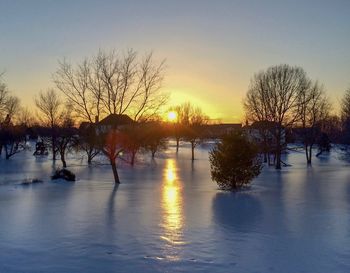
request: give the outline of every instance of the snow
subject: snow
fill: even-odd
[[[304,153],[290,153],[284,160],[293,165],[279,172],[266,167],[250,188],[238,193],[221,192],[209,177],[208,145],[196,150],[197,160],[191,164],[189,146],[181,147],[177,157],[173,146],[153,162],[147,157],[134,167],[123,164],[119,169],[122,183],[119,187],[114,187],[111,169],[108,165],[86,166],[82,159],[70,157],[68,163],[79,179],[74,183],[61,181],[53,182],[48,179],[54,167],[49,159],[35,159],[30,151],[15,156],[8,161],[0,158],[0,272],[8,273],[71,272],[257,272],[350,272],[350,179],[349,164],[338,159],[337,153],[315,158],[312,167],[306,168]],[[41,178],[45,183],[26,186],[20,184],[23,179]]]

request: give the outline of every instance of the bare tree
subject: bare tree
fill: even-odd
[[[75,127],[74,129],[74,123],[68,112],[66,112],[59,127],[57,129],[57,133],[56,144],[58,153],[59,153],[63,168],[67,168],[66,157],[67,152],[71,151],[73,147],[75,147],[77,143],[77,131]]]
[[[78,148],[86,153],[87,157],[87,162],[89,165],[91,164],[93,159],[100,153],[100,149],[99,146],[100,146],[98,134],[97,136],[96,132],[96,128],[93,126],[88,125],[87,127],[83,126],[79,128]]]
[[[345,92],[344,96],[341,102],[341,107],[342,105],[341,111],[341,115],[344,117],[350,117],[350,88],[348,88]]]
[[[182,135],[182,128],[180,120],[180,117],[182,112],[181,105],[180,105],[169,108],[171,109],[169,110],[172,111],[176,113],[176,119],[174,123],[173,130],[174,135],[176,143],[176,153],[178,153],[179,149],[180,142]]]
[[[193,112],[193,107],[190,102],[186,102],[176,106],[171,107],[169,111],[174,111],[176,114],[176,120],[174,126],[174,134],[176,142],[176,152],[180,151],[179,150],[180,140],[184,138],[184,134],[186,130],[190,123],[190,117],[192,110]]]
[[[350,88],[348,88],[345,93],[341,101],[341,117],[343,125],[343,134],[344,132],[343,139],[344,137],[343,143],[344,141],[347,145],[348,144],[350,143]]]
[[[19,103],[19,99],[13,96],[9,96],[6,101],[5,110],[6,117],[3,122],[0,123],[0,155],[4,148],[5,154],[5,158],[8,159],[14,155],[24,150],[25,149],[26,139],[25,130],[25,126],[21,125],[17,125],[12,122],[14,115],[17,114],[19,107],[20,109]]]
[[[2,82],[0,80],[0,122],[4,122],[3,121],[6,116],[6,108],[7,104],[8,92],[6,85]]]
[[[300,94],[299,99],[300,120],[302,131],[302,135],[307,162],[307,164],[311,164],[312,160],[312,150],[317,140],[321,135],[322,122],[324,122],[329,115],[330,109],[330,104],[324,90],[323,86],[322,86],[317,82],[310,86],[310,88],[305,90]]]
[[[17,113],[15,117],[16,121],[16,124],[21,125],[27,128],[33,127],[36,121],[36,120],[33,115],[29,108],[24,107],[20,107],[19,111],[18,109],[18,115]]]
[[[5,125],[0,132],[0,140],[5,151],[5,158],[8,159],[14,155],[24,150],[26,141],[25,136],[25,128],[22,126],[10,124]]]
[[[125,151],[130,155],[130,162],[131,166],[134,166],[136,158],[136,154],[137,155],[141,149],[141,148],[145,146],[145,127],[144,123],[138,123],[130,125],[123,129],[123,133],[125,134],[126,138],[126,140],[124,144]]]
[[[273,122],[276,126],[274,135],[276,143],[275,147],[276,169],[281,169],[281,156],[284,143],[282,143],[283,137],[283,127],[289,127],[297,121],[300,115],[299,106],[300,108],[299,97],[304,91],[308,89],[310,85],[310,81],[307,77],[303,69],[299,67],[293,67],[285,64],[270,67],[265,71],[263,71],[255,75],[251,81],[250,87],[247,93],[244,104],[247,117],[252,121],[268,121]]]
[[[4,121],[4,119],[8,116],[9,116],[11,120],[13,118],[15,114],[18,114],[20,107],[20,100],[15,96],[11,95],[7,88],[6,84],[1,81],[1,75],[3,74],[0,74],[0,122]]]
[[[151,153],[152,159],[154,159],[156,152],[166,147],[165,138],[165,131],[161,124],[160,117],[155,117],[150,120],[146,122],[135,123],[124,128],[122,130],[126,137],[126,140],[124,144],[125,148],[125,151],[129,153],[130,157],[130,163],[132,166],[135,164],[136,156],[140,151],[150,151]]]
[[[144,147],[146,151],[150,151],[152,159],[154,159],[157,152],[161,150],[166,149],[167,145],[166,138],[166,131],[159,118],[149,122],[145,125],[144,135],[145,143]]]
[[[195,147],[203,141],[204,133],[204,125],[208,123],[209,118],[205,115],[200,107],[194,107],[191,103],[187,102],[181,106],[180,121],[184,129],[183,130],[184,139],[189,142],[190,142],[191,146],[191,158],[193,162],[195,158],[194,153]]]
[[[135,79],[136,84],[134,88],[137,92],[134,102],[130,100],[130,104],[133,114],[134,120],[143,121],[148,120],[157,116],[162,106],[164,106],[168,99],[168,95],[159,91],[163,82],[164,60],[160,64],[156,64],[153,58],[153,54],[149,53],[143,58],[139,64],[137,73],[135,73],[139,76]],[[124,109],[127,111],[127,108]]]
[[[23,128],[14,124],[15,117],[20,113],[20,100],[15,96],[11,95],[6,85],[1,78],[3,74],[2,72],[0,75],[0,135],[1,133],[0,142],[0,156],[4,147],[5,151],[6,159],[8,159],[15,154],[23,150],[25,146],[25,136]]]
[[[337,115],[329,115],[322,123],[322,132],[324,132],[329,138],[330,142],[335,143],[342,143],[344,134],[343,127],[342,119]]]
[[[6,103],[6,112],[7,114],[11,119],[14,118],[15,115],[18,115],[21,109],[20,104],[20,99],[14,96],[9,96]]]
[[[54,89],[49,89],[45,92],[40,92],[39,96],[35,100],[35,104],[41,114],[40,119],[44,126],[47,126],[50,130],[50,134],[49,143],[51,147],[53,160],[56,160],[56,155],[58,151],[57,146],[57,130],[62,118],[63,112],[62,107],[62,103],[60,97]]]
[[[117,166],[117,162],[116,162],[118,157],[124,150],[126,137],[123,133],[117,130],[112,130],[105,135],[103,144],[102,145],[101,149],[102,151],[108,159],[113,171],[114,180],[116,184],[120,184],[120,179],[118,173]]]
[[[75,68],[69,63],[65,59],[61,62],[59,62],[59,67],[55,74],[53,75],[54,81],[58,89],[63,92],[70,104],[74,105],[74,112],[77,117],[81,118],[90,122],[94,122],[95,115],[97,118],[101,110],[97,107],[100,107],[101,97],[97,101],[94,97],[94,93],[90,87],[90,82],[93,78],[92,73],[96,72],[91,70],[91,64],[87,58]]]
[[[69,101],[74,107],[75,114],[82,119],[91,122],[99,120],[102,114],[127,114],[135,120],[146,120],[157,114],[167,99],[167,95],[160,91],[164,72],[164,61],[158,64],[151,53],[140,59],[135,51],[129,50],[122,56],[118,55],[115,51],[108,53],[101,51],[90,60],[86,59],[74,68],[72,65],[65,60],[59,63],[59,67],[53,77],[57,88],[63,92]]]

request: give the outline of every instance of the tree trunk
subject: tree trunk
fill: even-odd
[[[278,132],[276,144],[277,144],[276,147],[276,169],[279,170],[281,169],[281,154],[282,150],[281,145],[281,128],[278,128]]]
[[[130,161],[131,166],[134,166],[135,161],[136,153],[135,151],[132,151],[131,158],[131,163]]]
[[[7,144],[4,145],[5,151],[5,156],[6,160],[9,160],[12,155],[14,155],[13,151],[14,149],[14,144],[11,145],[9,149]]]
[[[65,158],[65,152],[63,151],[61,151],[60,154],[63,167],[64,168],[68,167],[67,166]]]
[[[155,157],[155,155],[156,151],[152,151],[151,154],[152,152],[152,159],[156,158]]]
[[[311,165],[312,163],[312,144],[311,146],[310,144],[309,149],[308,164]]]
[[[89,148],[85,150],[87,154],[87,161],[88,165],[90,165],[92,161],[92,150]]]
[[[268,146],[267,139],[265,131],[262,132],[263,136],[263,147],[264,159],[264,163],[267,163],[268,161],[268,157],[267,159],[268,153]]]
[[[309,158],[308,145],[306,144],[304,144],[305,153],[307,162],[308,165],[309,163]]]
[[[9,153],[6,144],[5,146],[5,156],[6,160],[9,160],[11,156],[10,151]]]
[[[112,160],[111,158],[110,162],[112,169],[114,177],[114,180],[116,184],[120,184],[119,176],[118,173],[116,165],[115,160]]]
[[[191,144],[192,160],[193,162],[194,160],[194,152],[195,146],[193,142]]]
[[[87,155],[87,161],[88,165],[91,165],[92,161],[97,154],[95,150],[93,149],[95,148],[89,148],[85,150]]]
[[[268,159],[267,158],[267,154],[268,153],[264,152],[264,163],[267,163]]]
[[[276,169],[279,170],[281,169],[281,153],[279,148],[276,153]]]
[[[52,160],[55,161],[56,159],[56,151],[55,147],[56,149],[56,144],[54,136],[52,136],[51,144],[52,146]]]
[[[312,145],[305,144],[304,146],[305,150],[306,157],[307,161],[307,165],[311,165],[312,149]]]
[[[178,153],[179,149],[179,138],[176,138],[176,153]]]

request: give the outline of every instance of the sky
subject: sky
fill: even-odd
[[[166,59],[166,70],[163,90],[171,94],[169,106],[189,101],[201,107],[212,119],[219,119],[224,122],[239,122],[244,121],[242,102],[248,88],[251,77],[256,73],[270,66],[285,63],[303,67],[310,77],[323,83],[336,109],[345,90],[350,87],[350,0],[218,0],[214,1],[204,0],[144,0],[134,1],[44,0],[0,0],[0,71],[5,71],[4,79],[10,90],[20,97],[23,104],[32,107],[33,99],[38,92],[54,86],[51,75],[56,71],[58,60],[65,58],[74,63],[97,53],[99,49],[125,51],[130,47],[142,54],[152,51],[158,60]]]

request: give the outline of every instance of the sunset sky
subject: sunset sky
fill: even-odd
[[[335,106],[339,105],[339,100],[344,92],[350,85],[350,0],[293,0],[289,1],[273,0],[227,0],[168,1],[164,0],[122,1],[92,1],[84,0],[56,1],[50,0],[32,1],[0,0],[0,71],[6,71],[4,78],[10,89],[21,97],[22,103],[31,106],[34,94],[53,86],[51,76],[57,67],[57,61],[65,57],[75,63],[86,57],[96,54],[99,49],[115,49],[122,52],[129,48],[133,48],[141,53],[152,50],[159,59],[165,58],[167,67],[164,85],[164,90],[171,92],[171,100],[168,105],[177,104],[189,100],[200,106],[213,118],[220,118],[226,122],[237,122],[243,119],[242,101],[249,85],[249,81],[253,74],[271,65],[283,63],[302,66],[311,78],[317,79],[324,84]]]

